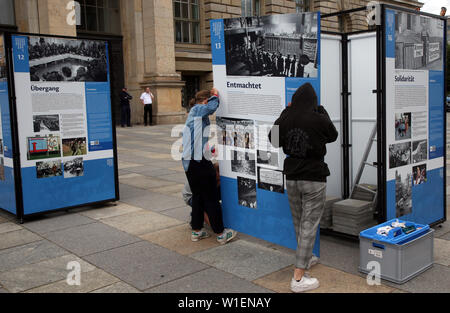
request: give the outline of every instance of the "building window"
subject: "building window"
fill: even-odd
[[[295,0],[296,4],[296,11],[297,13],[308,12],[311,10],[310,1],[311,0]]]
[[[77,26],[78,30],[114,34],[121,35],[120,9],[119,0],[77,0],[80,3],[81,25]]]
[[[242,16],[245,17],[256,16],[260,16],[261,14],[261,0],[241,0],[241,4]]]
[[[0,0],[0,9],[1,7],[0,14],[0,25],[15,25],[15,19],[14,4],[14,0]]]
[[[175,41],[181,43],[185,43],[200,44],[200,28],[199,5],[199,0],[173,0],[174,13],[174,17]]]

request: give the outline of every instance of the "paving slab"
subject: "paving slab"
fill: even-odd
[[[154,192],[175,197],[178,198],[183,199],[182,192],[184,188],[185,185],[183,184],[176,184],[174,185],[166,186],[162,187],[154,188],[149,189],[153,192]]]
[[[433,228],[435,231],[434,237],[437,238],[439,238],[446,235],[450,233],[450,221],[448,221],[444,223],[434,227]]]
[[[0,288],[0,294],[4,294],[8,293],[8,291],[2,288]]]
[[[324,265],[338,269],[342,271],[356,275],[360,275],[358,270],[360,256],[359,251],[359,243],[356,241],[352,241],[340,238],[333,237],[327,236],[321,236],[320,262]]]
[[[170,196],[154,192],[147,190],[149,191],[144,191],[142,196],[137,197],[133,198],[123,198],[122,202],[147,210],[158,212],[164,211],[170,209],[186,206],[185,202],[181,198],[177,197]]]
[[[121,169],[127,169],[139,166],[141,166],[141,164],[129,162],[122,161],[119,159],[118,163],[118,167],[119,171]]]
[[[142,212],[136,212],[123,215],[106,219],[102,219],[101,222],[118,229],[130,234],[135,235],[141,235],[148,234],[152,232],[175,226],[182,224],[183,222],[154,212],[148,211],[144,211]]]
[[[147,191],[141,188],[137,188],[129,185],[123,184],[119,184],[120,199],[122,200],[131,199],[145,195],[147,192]]]
[[[434,241],[434,263],[440,264],[446,266],[450,266],[450,241],[436,238]]]
[[[55,214],[49,215],[45,215],[36,220],[32,222],[25,223],[24,227],[31,231],[41,235],[47,234],[51,232],[78,226],[96,222],[94,220],[76,213],[68,213],[62,212]]]
[[[84,256],[119,247],[140,241],[140,239],[102,223],[95,223],[67,229],[50,233],[45,237],[49,240],[79,256]]]
[[[441,236],[440,239],[446,240],[450,241],[450,232],[446,234]]]
[[[67,251],[45,240],[39,241],[20,246],[2,250],[0,252],[0,272],[3,272],[27,265],[51,259],[70,254]]]
[[[438,264],[434,264],[433,268],[430,269],[417,277],[406,283],[402,285],[395,284],[387,281],[382,281],[385,285],[405,291],[413,293],[450,293],[450,267]]]
[[[119,279],[99,269],[94,269],[94,270],[81,274],[80,279],[80,285],[78,286],[76,285],[72,286],[67,283],[66,279],[53,283],[36,288],[26,291],[26,293],[87,293],[98,289],[103,287],[108,286],[119,281]]]
[[[159,213],[179,220],[188,223],[192,222],[191,221],[191,216],[192,208],[189,206],[185,206],[177,208],[161,211]]]
[[[23,229],[23,227],[15,223],[11,222],[0,223],[0,235],[2,234],[6,234],[6,233],[15,231]]]
[[[5,218],[1,216],[0,216],[0,224],[3,223],[7,222],[9,220]]]
[[[202,262],[242,278],[252,281],[273,272],[288,266],[294,263],[295,258],[291,255],[266,247],[249,242],[239,240],[223,246],[192,254],[191,257]]]
[[[0,250],[6,249],[27,244],[41,240],[43,238],[25,229],[21,229],[16,231],[5,233],[0,235]]]
[[[153,244],[145,241],[114,249],[89,256],[84,258],[89,262],[121,279],[123,281],[142,291],[146,290],[150,288],[185,276],[202,270],[207,268],[208,266],[184,256]]]
[[[168,249],[174,251],[183,255],[188,255],[205,250],[216,247],[220,245],[216,240],[216,236],[212,233],[210,238],[196,242],[192,242],[191,237],[192,229],[187,223],[182,225],[144,235],[139,236],[140,238],[148,241]]]
[[[120,177],[120,183],[144,189],[148,189],[166,186],[173,185],[177,182],[174,182],[169,180],[150,177],[140,175],[128,178]],[[137,175],[139,174],[129,174],[132,175]]]
[[[320,284],[320,288],[307,293],[389,293],[395,290],[391,287],[382,285],[380,286],[369,286],[364,278],[337,270],[333,268],[319,264],[310,269],[310,275],[318,279]],[[254,283],[261,286],[279,293],[291,293],[290,286],[294,271],[294,266],[291,266],[254,281]]]
[[[253,283],[228,273],[212,268],[211,268],[193,274],[157,287],[147,290],[146,293],[234,293],[232,294],[241,293],[273,293],[272,291],[257,285]]]
[[[94,267],[73,255],[66,255],[61,257],[52,259],[37,263],[17,268],[7,272],[0,273],[0,281],[5,288],[14,293],[22,292],[28,290],[41,286],[64,280],[65,280],[70,272],[67,267],[70,262],[78,262],[80,265],[81,273],[86,273],[94,270]]]
[[[106,207],[99,208],[95,208],[81,212],[78,212],[82,215],[90,218],[95,220],[99,220],[103,219],[122,215],[134,212],[140,211],[143,209],[136,207],[132,206],[122,202],[117,202],[117,205],[110,205]]]
[[[108,294],[119,293],[123,294],[128,293],[142,293],[139,290],[123,282],[118,282],[108,286],[104,287],[90,292],[93,293],[103,293]]]
[[[160,178],[164,180],[169,181],[175,182],[181,184],[185,184],[187,181],[186,174],[182,172],[174,174],[161,176]]]

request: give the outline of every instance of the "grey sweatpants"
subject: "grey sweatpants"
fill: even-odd
[[[287,190],[297,238],[296,268],[307,270],[313,251],[316,239],[317,231],[324,212],[326,197],[326,183],[307,181],[287,181]]]

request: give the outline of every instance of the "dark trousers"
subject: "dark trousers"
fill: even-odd
[[[152,125],[152,104],[146,104],[144,107],[144,123],[147,127],[147,125]],[[149,124],[147,123],[148,119],[148,115],[149,117]]]
[[[206,212],[210,221],[211,227],[216,234],[221,234],[224,230],[222,211],[219,200],[216,177],[216,172],[213,163],[204,159],[200,162],[191,160],[188,172],[186,174],[192,193],[192,230],[199,230],[203,228],[204,220],[204,212]]]
[[[131,112],[129,104],[128,106],[122,106],[121,109],[121,126],[123,127],[126,125],[130,127],[131,125],[131,123],[130,116]]]

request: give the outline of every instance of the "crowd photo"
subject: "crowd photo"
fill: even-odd
[[[107,55],[105,42],[86,40],[77,40],[43,37],[29,37],[29,51],[30,75],[31,81],[49,81],[104,82],[108,81],[107,68]]]
[[[60,131],[59,116],[60,115],[35,115],[37,116],[33,116],[33,124],[34,132],[36,133],[44,131],[48,131],[53,132]]]
[[[389,159],[390,169],[395,168],[411,164],[411,142],[407,142],[407,143],[396,144],[394,145],[390,145],[389,150]]]
[[[66,161],[64,164],[64,178],[71,178],[84,176],[84,171],[83,158],[77,158],[70,161]]]
[[[278,77],[317,77],[318,72],[317,59],[317,14],[312,13],[300,15],[294,14],[265,16],[261,17],[246,17],[224,20],[225,26],[226,63],[227,75],[232,76],[255,76]]]

